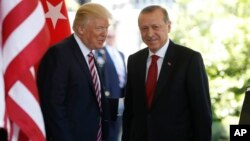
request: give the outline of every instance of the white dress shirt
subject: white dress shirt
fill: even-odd
[[[164,57],[169,45],[169,38],[165,45],[161,48],[155,53],[152,53],[149,49],[149,55],[147,61],[147,66],[146,79],[144,80],[147,80],[147,76],[149,67],[151,63],[151,57],[152,55],[156,55],[160,57],[159,58],[157,61],[157,65],[158,69],[157,80],[159,76],[159,75],[162,65]]]

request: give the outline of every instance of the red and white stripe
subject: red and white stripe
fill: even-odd
[[[88,59],[90,72],[91,74],[94,87],[97,100],[98,104],[99,104],[100,112],[102,112],[101,99],[101,89],[100,80],[98,76],[97,70],[95,66],[94,60],[94,56],[92,52],[91,51],[88,55],[89,58]],[[99,123],[99,127],[97,135],[97,141],[101,141],[102,139],[102,125],[101,123],[102,119],[100,119]]]
[[[100,80],[98,76],[97,70],[94,63],[94,56],[92,52],[91,51],[88,55],[89,59],[88,62],[89,60],[89,67],[92,78],[93,83],[96,95],[97,100],[99,105],[100,110],[102,113],[101,100],[101,93]]]
[[[5,99],[4,84],[3,76],[2,65],[2,49],[0,45],[0,128],[4,128],[5,122],[4,118],[5,116]],[[0,33],[1,31],[1,26],[0,28]],[[1,41],[0,39],[0,43],[1,45]]]
[[[23,141],[27,140],[38,141],[45,141],[46,139],[44,124],[42,114],[39,103],[38,91],[36,86],[35,71],[34,66],[38,63],[48,47],[49,43],[49,32],[46,26],[44,12],[42,6],[38,0],[0,0],[1,25],[2,29],[1,35],[2,39],[1,48],[2,46],[2,54],[3,68],[6,97],[6,109],[8,117],[12,123],[11,127],[10,140],[15,141]]]

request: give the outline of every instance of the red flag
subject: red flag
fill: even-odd
[[[0,102],[4,101],[3,90],[3,86],[5,85],[6,103],[6,112],[10,122],[9,140],[24,141],[32,140],[33,141],[42,141],[46,140],[44,124],[40,107],[38,93],[35,78],[35,67],[45,53],[49,46],[58,42],[71,34],[67,12],[64,0],[41,0],[42,4],[37,0],[30,1],[30,0],[15,1],[11,0],[0,0],[0,49],[2,52],[2,58],[0,55]],[[4,113],[4,102],[1,105],[0,126],[7,123],[3,119]],[[1,72],[3,72],[4,78],[4,85],[1,82]],[[1,67],[1,62],[2,64],[2,70]]]
[[[70,23],[69,23],[67,11],[66,6],[64,0],[41,0],[43,7],[45,12],[46,22],[49,28],[51,38],[50,45],[52,45],[60,41],[71,34]]]
[[[31,140],[34,141],[45,141],[46,139],[44,124],[39,102],[39,100],[34,71],[34,65],[39,62],[40,59],[47,49],[49,44],[49,32],[46,24],[44,12],[41,3],[37,0],[23,0],[19,1],[7,0],[0,0],[1,34],[1,42],[2,56],[1,60],[3,64],[4,81],[5,85],[6,101],[6,109],[8,117],[11,123],[10,136],[9,134],[10,140],[25,141]]]
[[[4,119],[5,115],[5,99],[4,84],[3,78],[2,65],[2,48],[0,48],[0,128],[3,128],[5,124],[5,119],[4,121],[5,117]],[[1,28],[0,31],[1,33]]]

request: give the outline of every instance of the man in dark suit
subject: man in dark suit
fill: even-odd
[[[212,123],[211,106],[209,91],[208,80],[202,58],[200,53],[197,52],[183,46],[176,44],[169,39],[168,34],[170,32],[171,24],[166,9],[156,5],[145,7],[139,14],[138,23],[142,39],[148,47],[141,50],[129,56],[127,67],[127,82],[125,98],[125,107],[123,117],[123,141],[211,141],[211,127]]]
[[[47,140],[58,141],[104,141],[108,140],[107,109],[106,105],[107,101],[104,95],[104,90],[101,84],[101,80],[99,79],[98,72],[93,61],[92,50],[102,48],[107,35],[111,15],[106,8],[99,4],[92,3],[88,3],[81,6],[77,11],[73,25],[74,34],[55,45],[49,49],[43,58],[39,66],[37,79],[43,115],[44,116],[47,138]]]
[[[119,52],[115,44],[115,31],[112,29],[111,31],[110,29],[106,40],[106,44],[103,49],[97,50],[95,52],[99,68],[100,68],[101,72],[101,77],[103,78],[105,91],[105,95],[107,98],[109,102],[110,117],[109,126],[109,140],[112,141],[120,141],[121,139],[122,121],[122,117],[124,106],[124,89],[126,81],[126,70],[124,58],[124,54],[120,51]]]

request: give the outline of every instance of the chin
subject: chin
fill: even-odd
[[[150,50],[154,53],[159,50],[159,47],[149,47]]]
[[[100,49],[103,48],[103,45],[99,46],[96,46],[96,49]]]

